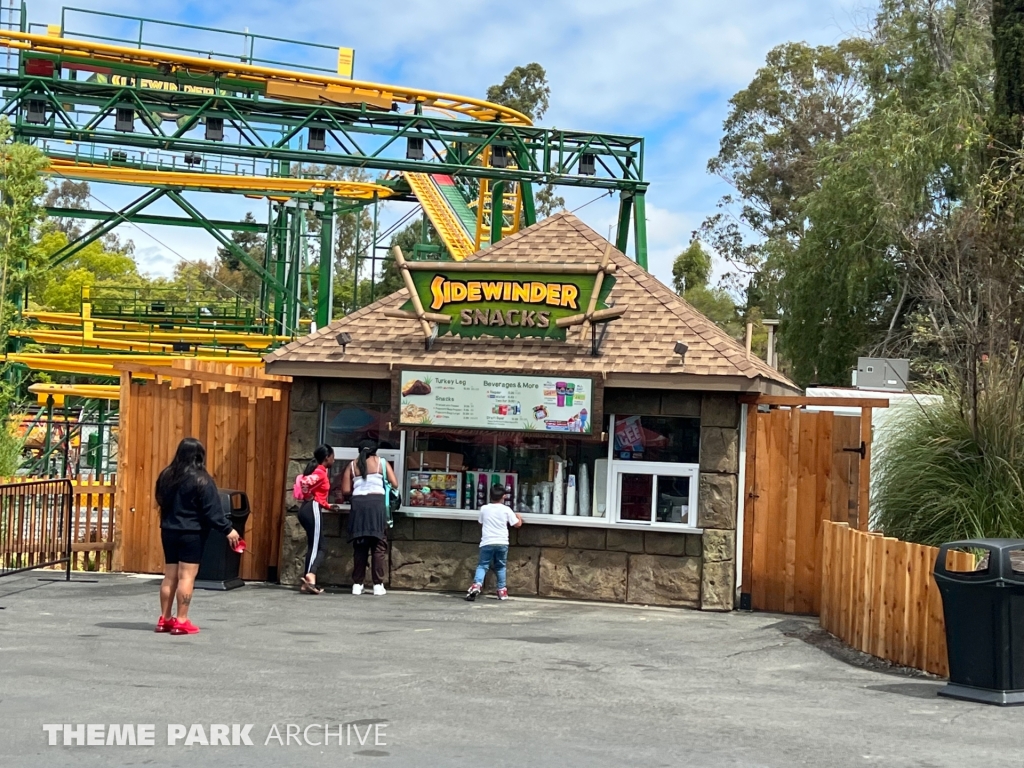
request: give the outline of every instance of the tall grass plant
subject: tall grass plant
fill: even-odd
[[[886,438],[879,444],[875,459],[874,524],[888,535],[908,541],[931,545],[964,538],[991,537],[1024,538],[1024,390],[1017,370],[1002,371],[989,369],[981,379],[983,384],[973,397],[965,398],[963,386],[949,386],[937,391],[944,401],[927,407],[903,406]]]

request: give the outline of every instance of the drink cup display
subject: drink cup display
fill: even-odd
[[[566,382],[556,382],[556,391],[557,407],[564,407],[566,399]]]
[[[587,432],[587,424],[588,413],[585,408],[580,411],[579,417],[579,432]]]
[[[567,383],[565,386],[565,405],[568,407],[572,407],[574,402],[575,385],[572,383]]]

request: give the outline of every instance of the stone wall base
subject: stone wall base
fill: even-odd
[[[708,548],[699,535],[636,532],[527,525],[511,532],[507,576],[510,595],[553,597],[610,602],[723,610],[732,610],[733,561],[727,560],[711,562],[707,555],[720,556],[725,548]],[[479,524],[398,516],[391,534],[387,583],[394,588],[436,591],[465,591],[471,583],[478,556]],[[327,559],[318,576],[318,584],[350,587],[353,562],[352,548],[344,538],[346,515],[324,514],[323,531],[326,538]],[[306,535],[292,512],[285,516],[281,578],[283,584],[297,585],[301,579],[306,548]],[[494,590],[494,575],[488,573],[484,591]]]

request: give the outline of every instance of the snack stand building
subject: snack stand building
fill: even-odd
[[[574,216],[563,212],[500,242],[462,263],[408,263],[407,289],[399,291],[269,355],[267,372],[293,376],[289,438],[290,482],[322,441],[336,447],[336,474],[355,456],[361,439],[376,438],[401,479],[403,504],[390,535],[390,585],[402,589],[465,590],[476,562],[479,533],[476,510],[494,484],[504,485],[508,503],[524,516],[525,526],[511,532],[508,572],[509,593],[730,610],[735,598],[745,431],[738,398],[745,393],[794,394],[796,386],[744,348]],[[344,538],[344,513],[325,515],[328,561],[318,576],[322,583],[350,584],[351,550]],[[289,497],[282,548],[282,582],[298,583],[306,539],[295,518],[296,502]]]

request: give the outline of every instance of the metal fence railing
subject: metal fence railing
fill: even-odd
[[[29,570],[65,564],[66,580],[71,577],[72,533],[71,515],[73,492],[72,483],[67,479],[52,479],[0,484],[0,577]]]

